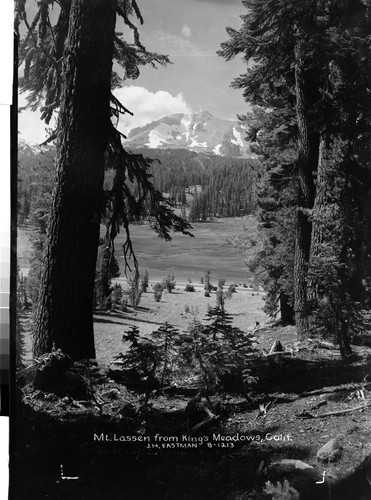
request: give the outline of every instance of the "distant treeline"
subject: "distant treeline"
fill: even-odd
[[[203,154],[181,149],[167,150],[143,149],[134,151],[156,160],[152,165],[153,183],[156,189],[164,193],[174,200],[175,207],[180,209],[182,216],[193,222],[205,220],[216,217],[228,217],[239,216],[254,213],[256,204],[255,185],[257,166],[257,160],[233,158]],[[55,177],[54,166],[54,149],[38,154],[19,154],[18,212],[19,223],[23,223],[29,219],[31,223],[42,222],[48,212]],[[134,195],[137,187],[132,185]]]
[[[153,183],[158,190],[169,195],[175,202],[176,206],[182,208],[183,214],[192,221],[206,220],[212,217],[229,217],[249,214],[255,211],[255,198],[254,189],[257,166],[257,160],[234,158],[203,154],[181,149],[163,150],[143,149],[136,150],[144,156],[159,160],[152,165]]]

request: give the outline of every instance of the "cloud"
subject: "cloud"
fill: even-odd
[[[190,27],[188,25],[184,25],[182,28],[182,33],[185,37],[190,38],[192,36],[192,32]]]
[[[46,126],[45,122],[41,120],[40,116],[41,114],[40,109],[34,112],[28,109],[26,110],[22,110],[18,115],[18,130],[21,136],[26,140],[31,143],[40,143],[46,140],[49,134],[45,131],[46,127],[50,128],[54,128],[56,122],[54,116],[49,124],[50,125]],[[22,93],[24,94],[19,94],[18,101],[19,108],[24,107],[27,103],[26,94]]]
[[[179,113],[189,113],[191,110],[181,93],[174,96],[168,92],[160,90],[156,92],[150,92],[147,88],[136,86],[128,86],[114,91],[115,95],[125,107],[134,113],[133,117],[127,114],[120,118],[119,130],[126,135],[127,135],[132,128],[143,126],[148,123],[170,114]]]
[[[143,87],[135,86],[129,86],[114,90],[115,95],[125,107],[134,113],[134,116],[127,115],[121,116],[120,120],[119,129],[123,134],[127,135],[132,128],[141,126],[167,115],[177,113],[189,113],[191,110],[181,93],[174,96],[168,92],[161,90],[153,93]],[[40,118],[40,111],[33,112],[29,110],[25,110],[19,113],[18,123],[18,127],[20,134],[23,138],[31,143],[42,143],[48,136],[45,130],[46,125]],[[27,103],[24,94],[19,95],[19,106],[22,107]],[[53,120],[51,126],[55,126],[55,121]]]

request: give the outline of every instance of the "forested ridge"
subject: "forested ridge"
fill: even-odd
[[[162,150],[158,149],[138,149],[132,151],[155,160],[151,165],[150,172],[155,189],[168,196],[181,211],[183,216],[193,222],[209,220],[215,217],[226,217],[246,215],[254,212],[256,206],[255,187],[260,160],[242,159],[206,154],[202,154],[183,149]],[[46,209],[42,214],[40,205],[46,206],[48,197],[45,199],[45,191],[49,191],[49,200],[52,191],[54,179],[53,166],[55,153],[52,147],[38,153],[20,153],[18,200],[19,204],[18,216],[21,223],[28,219],[33,222],[47,213]],[[138,193],[137,186],[133,183],[131,187],[134,195]],[[106,175],[106,182],[111,177],[110,171]]]

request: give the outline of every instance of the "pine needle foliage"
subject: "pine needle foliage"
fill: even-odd
[[[248,125],[248,138],[254,142],[254,150],[262,160],[257,173],[258,228],[255,234],[249,233],[243,242],[249,267],[258,272],[258,278],[268,292],[267,311],[275,315],[279,300],[290,317],[294,312],[300,339],[309,334],[311,321],[322,332],[333,329],[344,355],[352,329],[357,327],[356,311],[370,303],[369,289],[370,233],[367,214],[371,176],[369,167],[371,111],[370,93],[363,90],[370,88],[371,54],[369,41],[371,4],[362,0],[329,1],[245,0],[246,13],[242,16],[242,26],[239,30],[227,28],[229,39],[221,45],[220,55],[228,61],[241,53],[246,64],[246,72],[235,79],[231,86],[242,90],[246,101],[252,104],[252,112],[239,118]],[[324,328],[323,320],[327,315],[328,325]]]

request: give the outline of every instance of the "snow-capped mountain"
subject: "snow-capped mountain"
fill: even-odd
[[[23,138],[22,137],[18,137],[18,154],[21,154],[27,156],[31,156],[36,155],[40,153],[42,149],[39,145],[33,144],[27,141]]]
[[[179,113],[165,116],[142,127],[132,129],[124,143],[124,147],[130,149],[144,148],[159,149],[184,149],[200,153],[212,154],[229,157],[254,158],[255,154],[251,152],[249,142],[245,141],[246,129],[239,121],[231,121],[215,117],[207,111],[191,114]],[[55,151],[55,146],[51,144],[42,147],[30,143],[19,136],[18,147],[18,153],[19,159],[26,160],[43,153]]]
[[[188,149],[192,151],[234,157],[252,157],[256,156],[250,151],[249,143],[245,140],[246,132],[240,122],[222,119],[215,117],[207,111],[191,114],[180,113],[169,115],[143,126],[130,130],[125,146],[133,149],[146,147],[163,149],[176,148]]]

